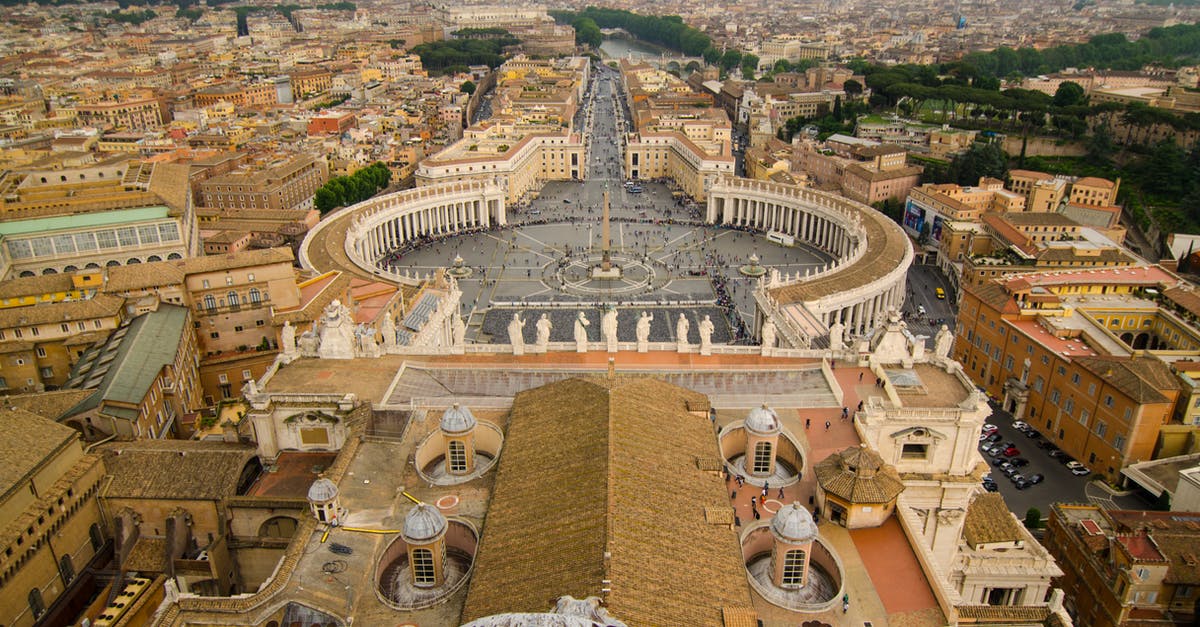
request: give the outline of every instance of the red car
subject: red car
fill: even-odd
[[[1014,457],[1020,455],[1020,451],[1015,447],[1009,447],[1002,452],[1005,457]]]

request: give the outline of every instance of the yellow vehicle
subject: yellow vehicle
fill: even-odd
[[[935,289],[936,297],[939,299],[945,300],[945,292],[943,288],[939,287]]]

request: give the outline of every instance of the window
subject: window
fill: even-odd
[[[252,378],[252,374],[250,370],[245,368],[242,372],[242,376],[243,380],[248,380]]]
[[[1060,396],[1059,390],[1053,389],[1051,392],[1050,399],[1051,403],[1056,404],[1059,402]]]
[[[1007,355],[1004,366],[1006,370],[1011,371],[1014,363],[1014,359],[1012,355]]]
[[[462,473],[467,471],[467,466],[465,446],[463,442],[459,440],[453,440],[448,443],[449,459],[449,470],[453,473]]]
[[[922,460],[927,458],[928,448],[928,444],[916,443],[905,443],[902,447],[901,459],[917,459]]]
[[[40,332],[38,327],[34,326],[35,327],[30,327],[30,331],[32,336],[36,337],[40,335]]]
[[[253,282],[255,281],[255,277],[254,273],[248,273],[247,278],[248,278],[248,282]]]
[[[1057,368],[1057,374],[1060,376],[1065,376],[1066,374],[1066,370],[1064,366],[1060,365]]]
[[[1098,421],[1095,426],[1095,432],[1098,436],[1102,437],[1106,434],[1107,426],[1104,421]]]
[[[1086,427],[1090,415],[1087,409],[1081,409],[1079,417],[1079,422]]]
[[[234,291],[230,291],[227,295],[227,299],[229,307],[238,307],[240,303],[238,294]]]
[[[765,442],[760,442],[755,445],[752,473],[756,474],[765,474],[770,472],[772,457],[772,443],[763,441]]]
[[[228,377],[225,373],[220,373],[218,376],[219,383],[223,384],[227,384],[228,382]]]
[[[1096,387],[1094,383],[1089,383],[1088,390],[1088,396],[1090,397],[1094,397],[1096,392]]]
[[[51,378],[54,376],[53,367],[44,367],[40,369],[40,374],[42,378]]]
[[[413,577],[415,586],[433,586],[436,582],[432,550],[424,548],[420,548],[412,550]]]
[[[1128,407],[1124,410],[1123,416],[1126,421],[1130,420],[1132,416],[1132,409]]]
[[[213,339],[219,339],[219,332],[214,332],[210,333],[210,338]]]
[[[1125,441],[1125,437],[1122,435],[1115,435],[1113,441],[1113,446],[1119,451],[1123,450],[1123,448]]]
[[[81,322],[77,322],[77,330],[80,331],[85,331],[86,327],[85,323]]]
[[[208,289],[210,288],[210,284],[209,280],[205,279],[203,280],[202,281],[202,288],[204,289]]]
[[[254,305],[258,305],[261,301],[261,295],[260,291],[256,288],[251,288],[248,293],[249,302]]]
[[[216,301],[214,297],[210,294],[211,295],[205,295],[203,300],[205,308],[210,311],[214,311],[217,307]]]
[[[28,603],[32,614],[34,618],[38,618],[47,610],[40,589],[34,588],[28,592]]]
[[[805,551],[798,549],[785,551],[781,585],[785,587],[800,587],[803,583],[803,576],[805,560]]]
[[[1044,381],[1041,376],[1037,376],[1033,383],[1033,387],[1036,392],[1040,393],[1043,391]]]
[[[63,322],[60,326],[61,331],[65,333],[69,332],[70,329],[68,324]]]
[[[39,346],[40,347],[36,347],[35,351],[36,353],[39,358],[43,358],[47,355],[45,350],[43,347]]]
[[[1114,404],[1114,398],[1110,395],[1106,395],[1103,402],[1106,407],[1112,408]]]
[[[69,584],[75,577],[75,573],[70,554],[62,555],[59,566],[61,576],[65,584]]]
[[[225,279],[225,283],[228,287],[229,286],[233,285],[233,280],[232,276],[226,276]]]
[[[1073,385],[1079,385],[1080,381],[1080,375],[1077,373],[1073,373],[1071,379]]]

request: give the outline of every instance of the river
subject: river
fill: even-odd
[[[655,60],[661,59],[664,52],[668,58],[678,58],[678,53],[635,39],[629,38],[613,39],[607,38],[602,41],[600,49],[603,58],[608,59],[628,58],[631,54],[633,59],[639,61],[648,59]]]

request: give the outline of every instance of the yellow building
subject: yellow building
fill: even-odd
[[[98,456],[86,453],[75,430],[28,411],[5,406],[0,408],[0,454],[6,469],[0,489],[0,520],[4,520],[0,538],[4,551],[0,555],[0,622],[7,626],[24,627],[36,624],[67,624],[75,617],[51,614],[52,606],[76,593],[89,596],[92,590],[82,591],[75,585],[77,577],[102,551],[108,541],[96,496],[105,472]]]

